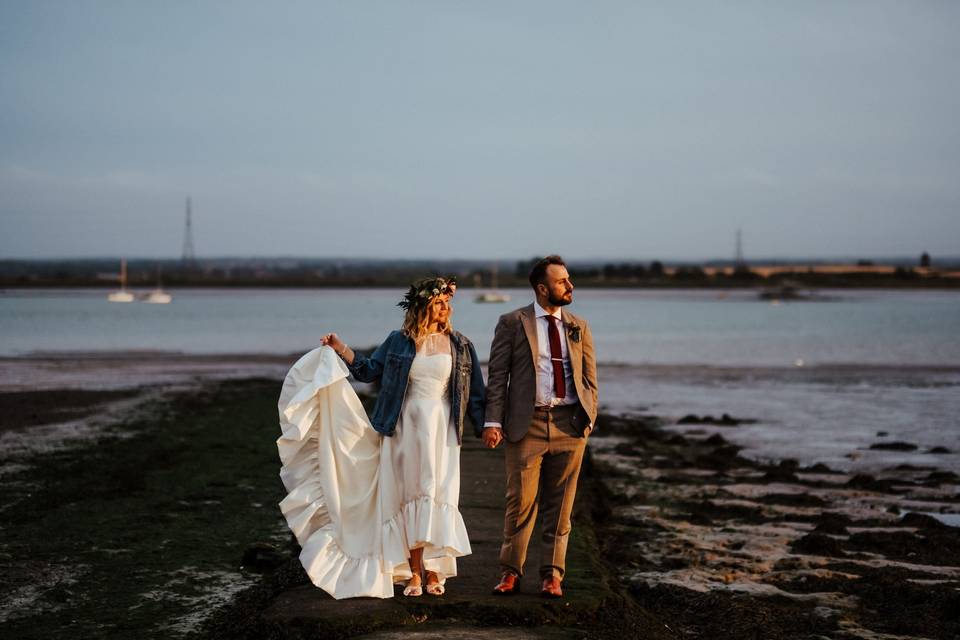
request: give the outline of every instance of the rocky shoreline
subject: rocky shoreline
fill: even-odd
[[[652,416],[625,418],[606,416],[592,444],[595,475],[602,479],[606,499],[593,511],[606,543],[604,552],[618,568],[618,577],[638,603],[659,618],[674,621],[680,637],[696,638],[954,638],[960,636],[960,528],[945,525],[960,513],[960,482],[954,472],[902,464],[873,475],[843,473],[818,464],[803,468],[794,460],[765,463],[747,459],[721,435],[697,428],[704,421],[687,419],[682,430]]]

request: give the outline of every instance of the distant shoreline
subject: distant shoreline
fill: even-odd
[[[246,280],[221,280],[171,281],[162,283],[165,290],[189,289],[291,289],[298,290],[389,289],[409,287],[409,279],[399,280],[314,281]],[[960,290],[960,278],[928,278],[902,279],[891,277],[858,276],[849,278],[839,276],[819,277],[813,280],[793,278],[798,288],[810,290],[873,290],[884,289],[907,290]],[[597,281],[586,279],[575,279],[577,288],[604,290],[754,290],[758,292],[783,286],[781,282],[722,280],[687,280],[673,278],[663,281]],[[61,289],[84,290],[112,290],[117,287],[114,283],[97,280],[84,281],[64,280],[21,282],[0,281],[0,296],[7,290],[50,290]],[[156,283],[136,282],[127,287],[132,291],[149,291],[156,288]],[[526,282],[505,282],[499,289],[528,289]],[[482,292],[492,290],[488,287],[476,287],[461,285],[460,290],[466,292]]]
[[[411,281],[433,274],[455,275],[462,287],[480,290],[528,287],[528,273],[534,260],[394,260],[279,258],[210,258],[191,261],[138,258],[94,259],[0,260],[0,288],[99,287],[120,285],[121,263],[125,265],[126,285],[131,288],[155,288],[160,284],[169,288],[217,287],[272,288],[338,288],[407,287]],[[806,289],[891,288],[960,288],[960,258],[942,257],[934,261],[926,253],[918,259],[896,258],[877,259],[706,261],[651,260],[569,261],[568,269],[577,287],[660,289],[664,288],[709,289],[798,288]]]

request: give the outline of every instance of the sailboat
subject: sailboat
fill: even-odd
[[[476,303],[502,303],[507,302],[511,299],[509,294],[504,293],[497,290],[498,284],[498,264],[494,262],[491,272],[491,290],[477,295],[475,299]]]
[[[126,261],[125,258],[121,258],[121,271],[120,276],[121,290],[108,293],[108,301],[113,302],[133,302],[135,298],[131,292],[126,289],[127,275]]]
[[[172,295],[162,289],[162,267],[158,265],[158,279],[157,288],[147,294],[143,301],[147,303],[158,304],[166,304],[172,302]]]

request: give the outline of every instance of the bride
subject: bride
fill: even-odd
[[[452,329],[450,301],[457,287],[453,278],[431,278],[414,283],[398,306],[406,310],[401,330],[392,332],[369,357],[357,354],[333,332],[322,337],[322,347],[302,357],[287,376],[279,405],[284,434],[277,443],[285,466],[280,474],[291,493],[279,505],[302,546],[301,561],[312,581],[338,598],[360,595],[392,596],[392,582],[405,583],[405,596],[443,595],[447,578],[457,575],[456,558],[471,553],[466,529],[458,509],[460,482],[460,447],[466,415],[477,430],[483,426],[484,385],[475,348],[466,337]],[[381,383],[376,403],[368,421],[355,394],[343,379],[348,371],[357,381]]]

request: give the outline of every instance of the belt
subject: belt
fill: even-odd
[[[534,407],[534,411],[539,412],[547,412],[563,410],[571,410],[577,405],[573,404],[563,404],[559,405],[539,405]]]

